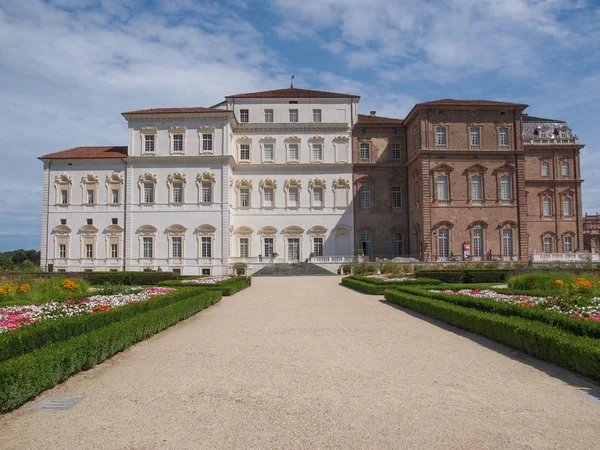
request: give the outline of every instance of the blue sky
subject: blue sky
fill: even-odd
[[[515,101],[529,104],[528,114],[566,120],[587,147],[582,152],[584,212],[600,212],[600,159],[595,135],[600,115],[600,2],[594,0],[457,0],[453,1],[375,0],[274,0],[270,2],[249,0],[198,1],[176,0],[159,2],[110,0],[78,1],[3,0],[0,5],[0,129],[2,140],[0,167],[0,252],[18,248],[39,248],[41,221],[42,165],[36,158],[43,154],[82,145],[126,145],[126,124],[120,113],[128,110],[165,106],[211,106],[228,94],[287,87],[290,75],[295,73],[295,86],[361,95],[360,112],[377,111],[379,115],[403,118],[415,102],[447,97]]]

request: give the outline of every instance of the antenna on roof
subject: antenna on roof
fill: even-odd
[[[294,88],[293,84],[293,80],[295,77],[295,75],[291,75],[291,79],[290,88]]]

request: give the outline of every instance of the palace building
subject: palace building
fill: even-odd
[[[426,261],[467,260],[471,261],[526,260],[533,254],[568,253],[584,250],[579,153],[582,147],[565,122],[528,116],[524,104],[488,101],[447,99],[416,104],[405,119],[379,117],[374,110],[367,115],[358,114],[360,96],[292,88],[227,96],[223,102],[211,107],[161,108],[123,112],[128,124],[128,145],[119,147],[78,147],[41,156],[44,167],[41,266],[48,271],[171,270],[183,274],[222,274],[230,272],[234,262],[245,262],[251,273],[270,263],[290,263],[308,260],[334,271],[343,263],[354,261],[364,253],[366,259],[411,257]]]

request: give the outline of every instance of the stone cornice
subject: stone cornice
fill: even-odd
[[[348,123],[344,122],[340,123],[295,123],[238,123],[232,125],[233,130],[237,132],[252,131],[314,131],[337,130],[350,132],[351,129]]]

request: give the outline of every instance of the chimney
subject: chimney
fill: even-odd
[[[375,117],[376,115],[376,111],[370,111],[370,115],[371,117]]]

